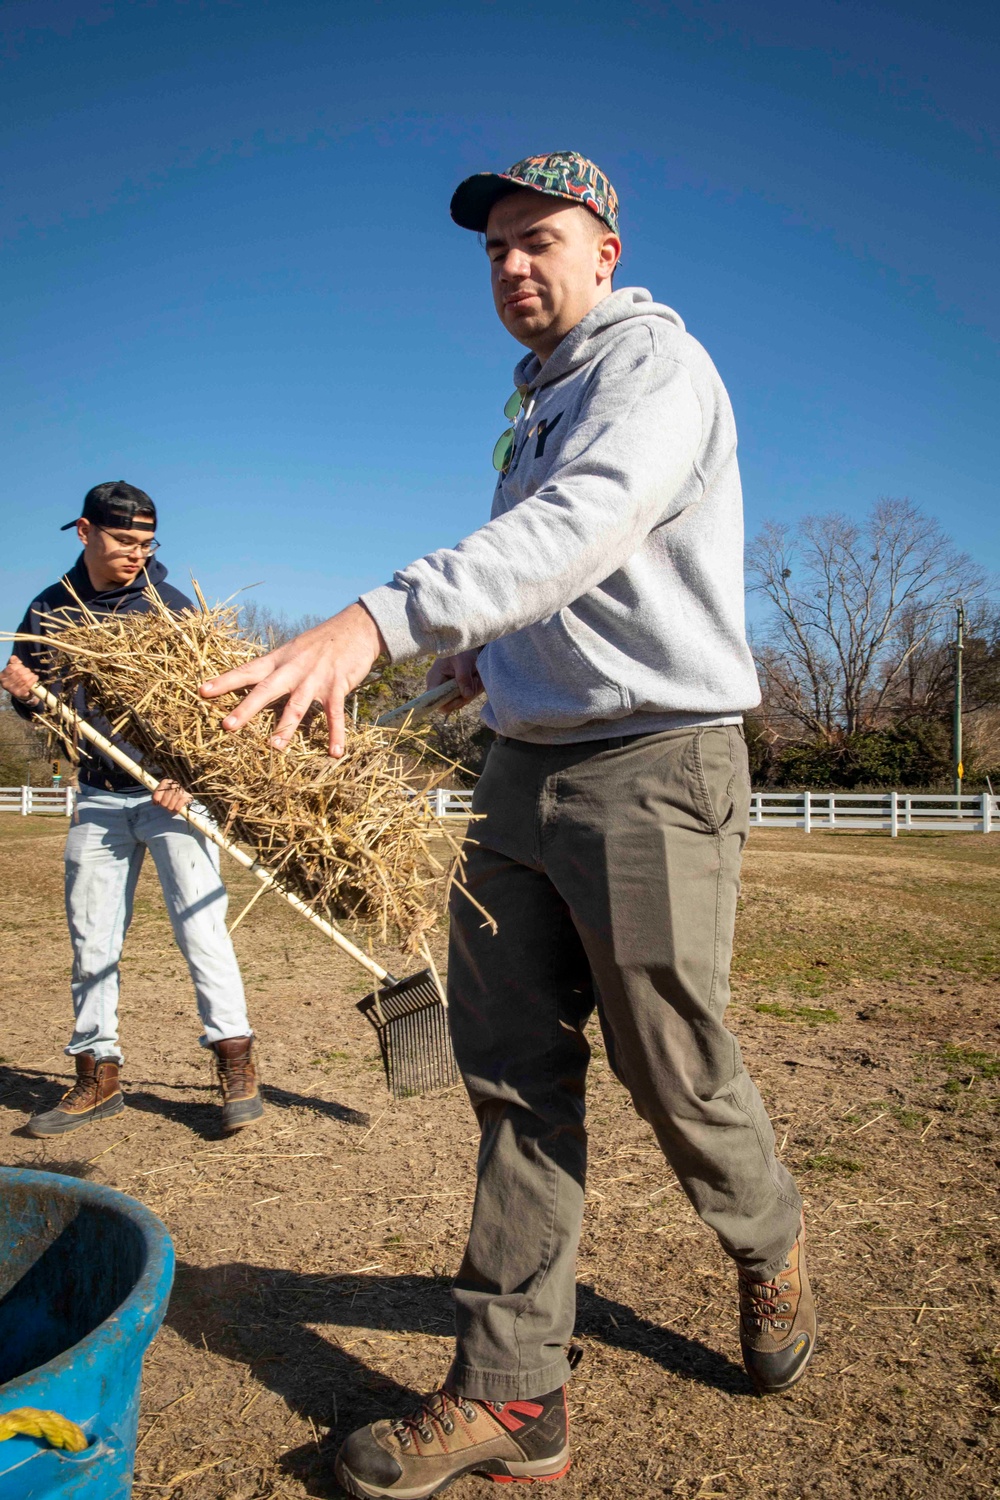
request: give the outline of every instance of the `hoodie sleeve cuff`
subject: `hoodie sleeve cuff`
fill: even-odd
[[[33,705],[33,701],[24,701],[17,698],[12,693],[10,696],[10,704],[16,714],[22,719],[30,721],[34,717],[37,712],[37,707]]]
[[[421,654],[430,648],[424,645],[413,632],[409,610],[410,592],[403,584],[391,583],[379,587],[360,596],[360,601],[376,623],[388,648],[391,661],[395,663]]]

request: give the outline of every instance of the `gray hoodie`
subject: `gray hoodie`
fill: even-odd
[[[544,366],[531,354],[518,364],[514,380],[528,391],[515,426],[515,449],[508,473],[497,481],[490,522],[457,544],[415,561],[363,598],[395,661],[424,652],[447,654],[482,645],[477,665],[489,698],[484,720],[504,735],[540,743],[563,743],[689,726],[734,723],[761,698],[744,631],[742,503],[732,406],[712,362],[676,313],[639,288],[625,288],[604,299],[565,337]]]

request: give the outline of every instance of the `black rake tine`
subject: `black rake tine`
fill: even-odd
[[[399,981],[391,981],[365,997],[357,1007],[377,1032],[388,1087],[395,1098],[406,1098],[451,1087],[460,1080],[448,1029],[446,1005],[432,970],[427,968]]]

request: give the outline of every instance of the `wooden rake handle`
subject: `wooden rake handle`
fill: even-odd
[[[462,694],[454,679],[449,679],[398,707],[385,712],[375,721],[379,727],[400,727],[421,722],[436,710],[442,711],[453,703],[461,702]]]
[[[317,914],[295,894],[287,889],[258,861],[225,836],[216,826],[187,807],[178,814],[201,834],[226,852],[251,873],[268,889],[272,890],[328,937],[345,953],[382,983],[393,978],[390,974],[354,944],[335,927]],[[159,782],[123,751],[90,726],[40,682],[36,683],[32,690],[36,698],[48,709],[97,748],[108,758],[150,791],[155,791]]]

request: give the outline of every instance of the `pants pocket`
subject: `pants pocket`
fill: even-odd
[[[694,747],[695,777],[698,800],[703,815],[712,832],[718,834],[725,833],[736,815],[740,791],[740,770],[734,745],[743,745],[734,729],[727,726],[703,728],[696,733]],[[745,771],[745,748],[743,758]]]

